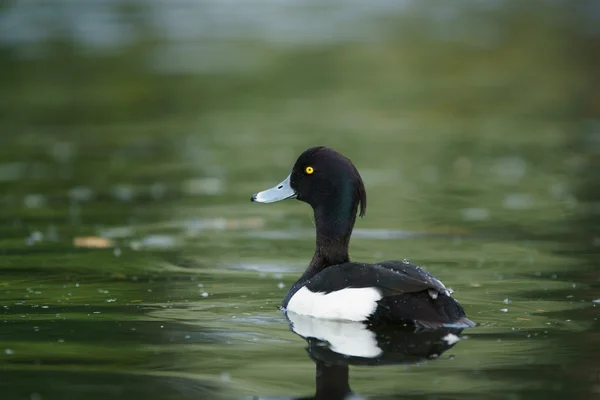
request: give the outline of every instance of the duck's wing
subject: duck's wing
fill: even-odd
[[[432,297],[436,298],[439,293],[449,296],[453,293],[452,289],[448,288],[439,280],[432,275],[427,271],[419,266],[406,261],[390,260],[375,264],[391,270],[397,273],[403,274],[419,282],[422,282],[427,285],[427,289]]]
[[[435,299],[439,293],[450,295],[452,291],[445,287],[441,282],[419,266],[403,261],[390,260],[372,264],[349,262],[326,268],[308,281],[305,286],[312,292],[329,293],[349,288],[366,288],[371,287],[377,289],[383,297],[419,292],[428,291],[430,296]]]

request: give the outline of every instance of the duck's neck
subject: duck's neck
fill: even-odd
[[[327,205],[319,206],[314,209],[314,216],[316,227],[316,246],[315,253],[307,270],[303,276],[304,279],[309,279],[325,268],[350,261],[348,251],[350,238],[354,225],[356,217],[356,202],[346,205],[339,203],[331,203],[334,205]]]

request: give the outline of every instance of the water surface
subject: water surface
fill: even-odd
[[[3,86],[11,101],[0,101],[3,134],[0,138],[0,307],[0,390],[6,399],[116,398],[187,399],[297,398],[315,394],[317,368],[332,382],[348,381],[353,391],[369,398],[506,399],[593,398],[600,393],[598,324],[600,289],[597,265],[600,245],[598,162],[600,132],[592,100],[583,122],[580,111],[589,64],[573,55],[575,42],[582,49],[589,43],[578,33],[576,20],[561,19],[561,9],[551,9],[524,24],[513,7],[500,17],[492,13],[476,17],[462,10],[442,25],[431,8],[417,8],[379,22],[391,25],[381,43],[354,41],[311,47],[229,39],[212,43],[225,54],[250,45],[262,62],[245,71],[166,73],[147,61],[167,44],[145,40],[109,54],[86,52],[58,40],[41,57],[28,58],[3,48]],[[304,149],[320,143],[333,147],[352,158],[365,180],[368,196],[367,217],[358,220],[351,244],[351,259],[369,261],[406,258],[426,268],[447,285],[479,327],[463,331],[458,342],[434,358],[382,366],[350,365],[348,378],[345,367],[319,358],[332,355],[294,333],[277,306],[309,261],[314,249],[314,227],[309,206],[296,201],[265,205],[249,203],[250,194],[280,182]],[[490,34],[477,41],[463,40],[461,25]],[[456,30],[452,40],[428,26]],[[421,343],[414,335],[393,343]],[[479,17],[490,23],[490,31],[478,26]]]

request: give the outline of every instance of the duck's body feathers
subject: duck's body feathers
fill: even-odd
[[[472,326],[472,322],[466,318],[462,308],[451,296],[451,291],[444,284],[420,267],[405,261],[395,261],[391,260],[372,264],[349,262],[327,267],[306,281],[300,280],[291,288],[283,302],[282,308],[301,314],[328,319],[341,319],[371,323],[408,323],[430,328],[453,325],[464,326]]]

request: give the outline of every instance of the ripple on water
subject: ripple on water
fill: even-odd
[[[41,194],[33,193],[35,194],[29,194],[24,197],[24,204],[26,208],[33,209],[42,208],[46,206],[47,201],[45,196]]]
[[[283,315],[284,314],[272,316],[258,315],[249,315],[235,316],[236,323],[248,323],[258,325],[272,325],[276,324],[279,325],[284,324],[281,326],[287,326],[287,321]],[[224,317],[223,321],[228,321],[230,320]]]
[[[529,194],[525,193],[516,193],[512,194],[507,194],[504,199],[503,204],[504,209],[516,210],[523,210],[530,209],[534,207],[535,203],[533,199]]]
[[[133,200],[134,196],[134,190],[132,186],[124,184],[119,184],[121,185],[117,185],[112,188],[112,193],[115,198],[122,201],[129,201]]]
[[[80,202],[84,202],[91,201],[94,197],[94,191],[90,187],[82,186],[78,186],[71,189],[68,194],[69,198],[74,201]]]
[[[99,234],[100,236],[113,239],[120,238],[125,238],[134,236],[135,232],[134,228],[130,226],[124,226],[120,227],[113,227],[102,230]]]
[[[310,230],[296,230],[292,231],[286,230],[263,230],[259,231],[251,231],[247,233],[248,236],[257,238],[268,239],[293,239],[306,238],[314,235],[314,231]]]
[[[490,213],[487,209],[483,208],[465,208],[460,211],[463,220],[468,221],[484,221],[490,219]]]
[[[281,273],[293,272],[302,268],[296,267],[288,264],[288,265],[281,263],[241,263],[228,266],[228,269],[237,270],[249,271],[253,271],[265,273],[274,273],[274,278],[279,279],[282,277]]]
[[[354,237],[359,237],[371,239],[378,239],[382,240],[397,239],[417,237],[421,236],[425,236],[425,234],[417,232],[401,230],[383,229],[356,229],[352,232]]]
[[[168,235],[148,235],[140,240],[136,240],[131,242],[131,248],[135,250],[148,249],[166,249],[175,247],[177,245],[177,241],[174,236]]]
[[[427,236],[426,233],[405,230],[383,229],[357,228],[353,230],[353,237],[384,240],[408,238]],[[314,236],[314,230],[310,229],[304,229],[300,230],[264,230],[248,232],[248,236],[265,239],[292,239],[309,238]]]

